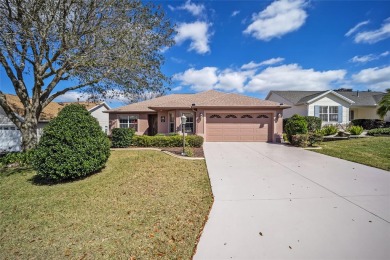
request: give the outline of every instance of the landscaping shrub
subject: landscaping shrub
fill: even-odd
[[[194,157],[194,152],[192,147],[185,147],[184,152],[186,155],[186,156],[190,157]]]
[[[322,120],[320,118],[313,116],[304,116],[305,121],[306,119],[307,124],[307,128],[309,132],[314,132],[321,129],[322,124]]]
[[[382,120],[378,119],[356,119],[351,121],[352,125],[356,126],[360,126],[364,128],[362,129],[369,130],[377,128],[382,128],[386,127],[386,122]]]
[[[168,136],[149,136],[144,135],[140,136],[134,136],[132,142],[134,146],[145,147],[182,147],[183,145],[183,141],[182,136],[178,135]],[[187,135],[185,138],[185,144],[186,146],[195,147],[201,147],[203,143],[203,137],[194,135]]]
[[[390,128],[375,128],[377,129],[372,129],[367,132],[367,134],[372,136],[379,135],[390,135]]]
[[[186,141],[187,141],[189,146],[192,147],[201,147],[203,145],[204,139],[203,137],[195,135],[189,135],[187,136],[186,137]]]
[[[128,147],[131,145],[133,136],[134,136],[135,130],[132,128],[114,128],[112,131],[112,147],[117,148],[121,148]]]
[[[110,145],[109,140],[106,135],[102,130],[97,120],[81,105],[73,104],[63,108],[56,118],[51,121],[44,129],[43,134],[34,155],[33,165],[40,177],[51,179],[56,181],[83,177],[93,173],[103,168],[110,155]]]
[[[319,144],[323,141],[323,136],[321,132],[317,130],[316,132],[312,132],[308,134],[308,138],[307,141],[309,146],[313,146]]]
[[[290,143],[295,146],[302,147],[306,147],[308,144],[308,134],[295,134],[297,135],[293,135],[292,134]]]
[[[32,164],[34,156],[34,150],[28,150],[30,151],[22,152],[14,152],[8,153],[1,158],[0,161],[1,165],[5,166],[13,164],[17,164],[19,166],[29,166]]]
[[[334,125],[328,125],[324,126],[321,130],[321,133],[325,136],[333,135],[337,133],[338,132],[338,128]]]
[[[285,127],[285,131],[287,135],[287,137],[290,143],[292,143],[292,136],[295,135],[302,134],[306,134],[308,131],[307,127],[307,123],[304,117],[300,116],[296,114],[297,115],[294,115],[290,118],[288,119]]]
[[[360,135],[363,131],[364,130],[363,127],[359,126],[349,126],[351,127],[347,128],[347,131],[351,133],[353,135]]]

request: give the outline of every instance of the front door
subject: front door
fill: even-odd
[[[157,134],[157,114],[149,114],[148,117],[148,134],[149,136],[153,136]]]

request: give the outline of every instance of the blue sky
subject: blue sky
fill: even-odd
[[[234,92],[256,97],[264,98],[270,90],[314,90],[335,89],[343,87],[364,90],[383,91],[390,86],[390,1],[306,1],[302,0],[256,1],[153,1],[163,6],[168,16],[176,26],[176,45],[164,51],[166,61],[163,67],[163,72],[172,78],[171,93],[192,93],[212,89],[229,92]],[[73,99],[79,94],[70,93],[61,99]],[[2,71],[1,84],[5,81]],[[110,104],[117,107],[119,103],[115,102]]]

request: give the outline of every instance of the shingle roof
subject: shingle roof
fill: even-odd
[[[334,91],[337,93],[355,102],[351,105],[352,107],[361,106],[376,106],[377,104],[386,93],[381,92],[367,91]],[[305,103],[310,100],[326,92],[327,91],[272,91],[269,93],[274,93],[282,97],[296,105]]]
[[[149,100],[132,104],[107,111],[108,113],[121,112],[153,112],[159,109],[190,108],[194,103],[196,107],[267,107],[280,107],[280,104],[276,102],[265,100],[232,93],[226,93],[213,90],[202,92],[195,94],[173,94],[156,98]]]
[[[44,108],[40,116],[39,121],[47,121],[52,119],[56,117],[61,110],[67,105],[77,103],[75,102],[51,102]],[[24,107],[20,100],[18,96],[9,94],[5,94],[7,102],[12,109],[17,113],[22,116],[24,113]],[[77,102],[80,104],[84,106],[88,110],[92,109],[94,107],[102,103],[86,102]]]

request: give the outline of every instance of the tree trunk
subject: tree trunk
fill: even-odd
[[[23,151],[27,151],[33,149],[37,146],[38,140],[37,131],[38,125],[38,121],[37,119],[30,116],[31,117],[26,117],[25,122],[23,122],[21,127],[20,129],[22,136],[22,149]]]

